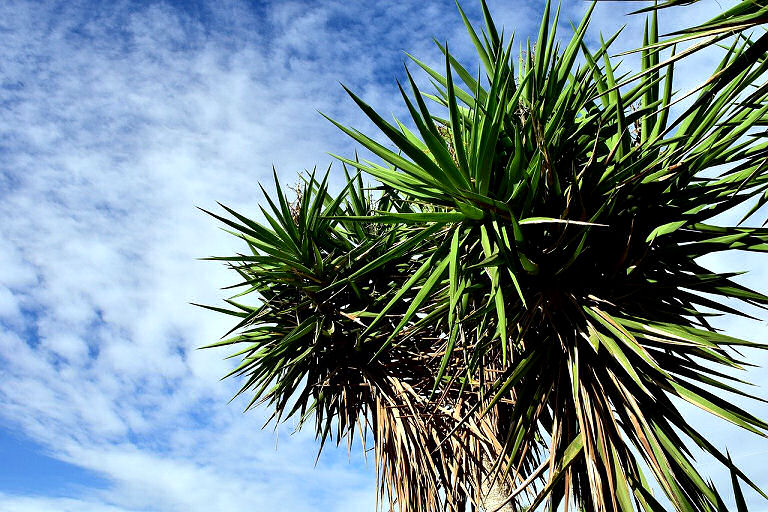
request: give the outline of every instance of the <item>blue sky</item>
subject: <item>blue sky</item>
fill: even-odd
[[[255,215],[259,198],[257,182],[268,180],[273,163],[284,181],[292,183],[298,170],[331,162],[327,153],[352,154],[355,146],[316,112],[320,109],[346,124],[370,128],[338,84],[342,81],[380,111],[402,114],[394,78],[402,77],[403,49],[437,65],[440,57],[431,40],[449,41],[452,51],[471,63],[471,47],[452,1],[191,2],[30,2],[11,0],[0,4],[0,259],[0,512],[91,511],[327,510],[334,512],[374,510],[374,473],[358,453],[329,449],[314,466],[316,446],[310,432],[259,430],[266,416],[262,409],[242,415],[243,400],[227,403],[238,383],[218,380],[231,366],[222,352],[194,350],[228,331],[228,320],[190,306],[188,302],[216,303],[234,278],[221,266],[194,258],[231,253],[238,245],[195,207],[214,208],[216,200]],[[720,447],[727,447],[765,489],[768,485],[761,461],[768,453],[768,443],[714,422],[695,410],[685,409]],[[537,27],[540,3],[489,1],[498,21],[523,40]],[[641,18],[624,19],[622,5],[607,3],[598,8],[590,38],[629,23],[621,48],[636,46]],[[767,289],[765,263],[754,256],[708,261],[714,267],[753,270],[750,284]],[[713,66],[716,54],[696,55],[679,74],[679,90],[693,84]],[[578,21],[586,3],[568,0],[563,5],[561,34],[568,35],[568,21]],[[743,335],[757,334],[767,324],[728,320],[723,326]],[[705,18],[721,8],[714,2],[686,12],[686,23]],[[750,372],[765,397],[768,380],[760,369]],[[468,14],[478,20],[479,6],[466,0]],[[768,508],[750,495],[758,510]],[[767,418],[767,407],[754,408]]]

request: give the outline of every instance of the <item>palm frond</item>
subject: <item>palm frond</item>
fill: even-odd
[[[610,48],[618,33],[592,50],[584,44],[591,8],[562,49],[557,45],[548,2],[536,43],[516,59],[482,3],[486,27],[478,32],[464,19],[483,66],[481,77],[473,78],[442,43],[444,73],[414,59],[436,84],[435,93],[425,94],[408,73],[410,94],[400,87],[410,120],[392,125],[352,91],[350,95],[388,141],[384,142],[333,121],[343,131],[380,159],[376,162],[340,157],[347,184],[337,196],[328,192],[328,175],[310,174],[292,206],[276,182],[275,199],[268,197],[264,226],[229,209],[230,218],[214,215],[247,244],[249,253],[223,258],[240,276],[247,293],[257,293],[260,305],[213,309],[239,317],[236,336],[213,345],[246,343],[234,375],[240,375],[253,403],[267,403],[278,422],[298,414],[301,424],[313,420],[320,443],[353,439],[356,431],[375,447],[381,497],[402,511],[465,510],[467,506],[513,510],[548,503],[549,509],[651,511],[666,509],[652,494],[651,477],[675,511],[722,511],[723,498],[695,465],[693,446],[708,453],[732,471],[734,496],[742,508],[739,479],[763,493],[682,415],[675,403],[680,399],[759,436],[768,436],[768,423],[735,405],[728,395],[750,396],[732,375],[746,366],[741,350],[767,348],[764,344],[729,336],[710,326],[712,314],[742,314],[732,301],[766,309],[768,296],[741,284],[736,273],[716,273],[700,263],[702,255],[737,250],[768,252],[768,228],[743,225],[768,201],[768,145],[756,129],[768,122],[767,60],[744,60],[756,46],[750,42],[732,45],[716,72],[731,73],[728,83],[713,82],[702,88],[693,106],[677,117],[671,112],[675,58],[662,59],[655,12],[644,34],[641,72],[632,88],[620,86],[626,76],[612,59]],[[739,225],[723,224],[717,216],[749,201],[753,206]],[[375,190],[363,188],[361,171],[378,180]]]

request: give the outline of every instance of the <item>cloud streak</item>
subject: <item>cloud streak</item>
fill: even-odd
[[[194,258],[231,251],[234,243],[193,205],[210,207],[216,199],[245,210],[254,210],[259,182],[269,175],[273,162],[292,181],[296,170],[327,160],[326,149],[348,152],[352,146],[315,112],[319,108],[349,123],[360,119],[336,81],[340,77],[370,98],[389,98],[393,84],[379,85],[380,75],[399,72],[401,42],[410,30],[424,28],[417,20],[399,27],[381,6],[351,8],[338,1],[318,6],[286,1],[255,10],[242,3],[200,3],[196,11],[160,3],[54,3],[12,2],[0,7],[1,31],[7,56],[2,65],[2,190],[0,240],[0,378],[1,422],[33,439],[46,454],[102,475],[109,483],[66,496],[51,496],[42,484],[37,496],[0,495],[0,510],[230,510],[247,506],[258,509],[353,510],[373,508],[373,469],[332,450],[314,469],[315,443],[308,433],[290,436],[290,427],[282,429],[278,452],[272,431],[262,432],[263,411],[241,416],[242,401],[226,406],[238,383],[217,381],[231,367],[214,353],[194,350],[227,331],[227,323],[187,304],[190,300],[215,304],[223,294],[215,290],[232,279],[223,268]],[[435,4],[412,8],[418,19],[435,21],[443,7]],[[366,10],[378,24],[370,27]]]

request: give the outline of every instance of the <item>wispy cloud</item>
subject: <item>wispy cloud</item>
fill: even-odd
[[[314,470],[315,445],[310,434],[281,430],[278,451],[272,431],[259,431],[264,413],[239,414],[243,401],[227,404],[238,383],[217,381],[231,366],[219,353],[194,349],[217,338],[230,327],[225,320],[191,307],[187,301],[214,303],[223,295],[215,290],[233,279],[224,268],[194,258],[231,252],[236,244],[193,206],[213,207],[215,200],[255,213],[259,180],[268,180],[274,163],[285,181],[293,182],[296,170],[331,161],[324,151],[350,154],[354,146],[316,113],[318,109],[355,126],[369,126],[337,84],[341,79],[383,112],[403,113],[392,78],[401,76],[405,48],[440,66],[431,38],[448,40],[459,56],[469,59],[472,52],[451,2],[276,2],[254,7],[245,2],[194,2],[181,8],[165,2],[8,2],[0,5],[0,33],[4,51],[0,69],[0,162],[0,414],[0,422],[31,437],[45,453],[103,476],[109,485],[86,487],[69,496],[49,495],[43,483],[35,496],[0,495],[0,511],[176,511],[253,509],[260,510],[372,510],[374,502],[373,475],[356,454],[348,464],[345,450],[328,453]],[[511,8],[497,1],[500,18],[522,38],[537,24],[538,7]]]
[[[378,105],[394,110],[392,75],[400,72],[403,44],[430,45],[431,26],[457,31],[452,7],[438,4],[395,7],[394,13],[381,6],[280,2],[255,10],[245,3],[200,3],[196,11],[163,3],[55,3],[11,2],[0,7],[0,26],[5,54],[2,65],[2,190],[0,240],[0,362],[2,423],[28,435],[47,454],[104,476],[109,485],[80,489],[78,495],[52,496],[41,483],[38,496],[0,495],[0,510],[230,510],[245,507],[267,510],[371,510],[374,502],[372,469],[331,450],[314,470],[315,445],[309,433],[282,432],[277,452],[274,433],[260,431],[264,413],[240,414],[243,402],[227,405],[237,383],[217,381],[231,366],[216,353],[194,350],[227,331],[226,321],[187,305],[188,301],[215,303],[222,294],[215,291],[233,278],[221,267],[194,258],[231,252],[235,244],[193,206],[213,207],[215,199],[254,212],[260,180],[269,179],[273,162],[289,183],[297,170],[331,160],[324,151],[350,152],[352,145],[316,113],[319,108],[349,123],[361,120],[336,81],[341,78]]]

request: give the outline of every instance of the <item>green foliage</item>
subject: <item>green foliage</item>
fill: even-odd
[[[672,35],[684,35],[690,39],[717,36],[724,34],[731,35],[768,23],[768,4],[763,0],[742,0],[708,21],[696,26],[683,29]],[[684,6],[698,3],[699,0],[664,0],[659,3],[655,2],[653,6],[641,9],[635,12],[640,13],[673,7]],[[669,41],[664,41],[664,44],[669,44]],[[676,37],[675,42],[681,40]]]
[[[591,9],[561,49],[547,3],[537,41],[516,58],[483,4],[486,28],[478,34],[461,11],[483,67],[477,76],[466,69],[440,44],[446,67],[438,72],[413,59],[433,80],[435,94],[424,94],[408,74],[410,94],[400,87],[414,132],[398,121],[390,123],[352,92],[348,93],[390,142],[386,144],[333,121],[338,127],[379,158],[378,163],[340,157],[348,183],[339,194],[328,193],[328,174],[307,176],[295,202],[286,199],[277,180],[262,225],[227,208],[230,218],[214,215],[246,243],[248,253],[222,259],[241,275],[244,291],[228,301],[232,309],[210,308],[237,317],[234,336],[211,346],[238,345],[242,363],[231,373],[245,379],[241,391],[254,395],[250,404],[267,402],[277,422],[298,415],[301,424],[312,418],[320,442],[372,436],[382,495],[405,511],[463,510],[470,503],[488,508],[483,495],[491,480],[508,489],[513,506],[605,511],[664,510],[651,491],[650,476],[678,511],[724,511],[723,499],[695,466],[689,446],[698,446],[731,470],[738,510],[746,509],[738,480],[759,489],[685,419],[674,403],[676,397],[760,436],[768,435],[768,424],[724,398],[724,392],[747,396],[732,374],[746,365],[739,350],[766,346],[726,335],[709,325],[715,314],[745,315],[731,301],[766,308],[768,296],[735,282],[736,273],[716,273],[701,265],[701,256],[734,250],[768,252],[768,228],[715,224],[714,217],[752,200],[743,224],[768,200],[768,144],[759,128],[768,121],[767,59],[744,61],[755,43],[739,38],[727,50],[716,73],[742,62],[731,81],[705,84],[693,106],[677,117],[672,115],[674,59],[662,63],[655,10],[646,28],[640,78],[628,88],[617,87],[625,79],[608,50],[618,33],[591,51],[584,42]],[[350,169],[366,172],[379,182],[369,191]],[[257,306],[242,305],[236,297],[253,292],[261,299]]]

